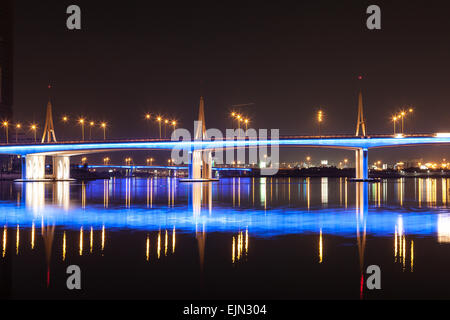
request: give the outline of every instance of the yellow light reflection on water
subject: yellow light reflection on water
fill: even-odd
[[[172,235],[172,253],[175,253],[176,239],[176,230],[174,225]]]
[[[165,230],[165,256],[167,256],[168,246],[168,232],[169,231]]]
[[[446,179],[442,179],[442,202],[444,206],[447,204],[447,192],[448,188],[447,185],[447,181]]]
[[[83,254],[83,227],[80,228],[79,244],[79,255],[82,256]]]
[[[93,227],[91,227],[90,230],[90,253],[92,253],[93,249],[93,240],[94,242],[93,238],[94,240],[93,233]]]
[[[398,239],[397,224],[395,227],[395,235],[394,237],[395,241],[394,248],[394,252],[395,262],[397,262],[398,250]]]
[[[62,260],[65,261],[66,257],[66,232],[64,231],[63,235],[63,239],[62,254]]]
[[[323,261],[323,242],[322,229],[320,229],[319,242],[319,263],[320,265]]]
[[[235,261],[235,238],[233,235],[232,240],[232,262],[234,265]]]
[[[33,220],[32,224],[31,237],[31,248],[33,251],[35,244],[35,224]]]
[[[16,236],[16,255],[20,254],[19,253],[20,239],[20,229],[19,225],[17,225]]]
[[[6,252],[7,238],[7,228],[5,224],[3,232],[3,240],[2,253],[2,257],[5,257]]]
[[[82,208],[85,209],[86,207],[86,186],[84,180],[82,183]]]
[[[109,206],[109,180],[104,180],[104,208],[108,208]]]
[[[310,179],[309,177],[305,180],[307,180],[307,207],[309,211],[310,209]]]
[[[149,234],[147,234],[146,245],[146,260],[149,261],[150,253],[150,243]]]
[[[415,241],[411,240],[411,250],[410,248],[411,254],[410,252],[411,256],[411,272],[413,272],[414,268],[414,242]]]
[[[161,232],[160,230],[158,234],[157,247],[157,255],[158,259],[160,259],[161,245]]]
[[[105,245],[105,227],[103,224],[102,228],[101,243],[101,249],[103,252]]]

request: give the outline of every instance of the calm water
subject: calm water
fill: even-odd
[[[180,184],[176,179],[115,179],[82,183],[34,183],[26,184],[4,183],[0,184],[0,263],[2,296],[13,298],[124,298],[169,299],[213,298],[223,299],[277,299],[332,298],[358,299],[391,298],[450,298],[450,228],[449,195],[450,179],[416,179],[390,180],[375,184],[347,183],[345,179],[304,179],[246,178],[224,179],[214,184]],[[368,277],[363,271],[372,264],[381,266],[382,291],[368,291],[362,284]],[[66,267],[78,264],[82,271],[82,291],[75,292],[66,289]]]

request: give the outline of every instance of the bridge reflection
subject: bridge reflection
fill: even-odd
[[[350,184],[344,178],[331,181],[327,179],[287,179],[267,178],[242,180],[237,178],[216,185],[208,184],[178,185],[177,180],[152,178],[139,181],[132,179],[124,181],[107,180],[100,183],[75,185],[68,182],[26,184],[17,192],[25,198],[22,202],[3,205],[0,215],[4,225],[2,236],[2,257],[21,254],[21,250],[35,250],[40,244],[36,237],[36,228],[40,227],[48,268],[50,264],[53,245],[57,241],[58,254],[64,262],[69,254],[88,255],[96,253],[104,254],[108,234],[117,228],[146,231],[142,239],[144,251],[142,256],[150,263],[176,253],[176,234],[194,233],[197,243],[200,267],[204,264],[208,232],[228,232],[232,255],[230,263],[246,262],[250,249],[251,236],[255,239],[290,234],[313,234],[317,236],[318,263],[327,263],[327,237],[332,235],[356,239],[361,273],[363,275],[366,244],[368,235],[392,238],[394,262],[400,264],[404,270],[414,271],[415,244],[413,237],[425,235],[435,237],[439,243],[450,243],[450,216],[447,212],[449,197],[449,179],[416,179],[413,184],[407,186],[401,179],[395,183],[385,181],[371,185],[362,183]],[[403,212],[403,207],[416,200],[421,211],[415,212]],[[279,208],[278,202],[296,202],[296,206]],[[15,250],[8,253],[8,241],[15,243]],[[387,206],[388,199],[397,203],[395,210]],[[78,232],[78,238],[68,237],[68,232]],[[145,190],[145,199],[139,198],[141,187]],[[117,210],[118,202],[128,210]],[[337,188],[329,189],[330,184],[338,184]],[[339,203],[338,207],[332,206],[335,201]],[[29,238],[29,244],[23,240]],[[299,199],[303,205],[298,206]]]

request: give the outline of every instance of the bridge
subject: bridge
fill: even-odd
[[[175,148],[193,150],[194,153],[216,149],[245,148],[264,146],[336,148],[356,151],[356,179],[368,180],[368,153],[369,149],[382,148],[427,145],[437,145],[450,144],[450,134],[430,134],[426,135],[404,135],[400,136],[378,135],[372,135],[363,137],[347,136],[323,136],[319,137],[307,136],[282,136],[278,139],[272,140],[251,140],[247,139],[200,141],[174,141],[154,139],[140,140],[93,141],[87,142],[77,141],[39,144],[0,144],[0,154],[15,155],[22,157],[22,180],[45,180],[45,157],[50,155],[53,159],[53,179],[58,180],[70,180],[70,157],[85,154],[116,151],[151,150],[171,150]]]
[[[235,137],[231,139],[208,139],[205,123],[203,96],[200,100],[198,121],[194,131],[194,139],[177,141],[158,139],[86,141],[73,141],[57,142],[53,126],[51,103],[47,104],[47,118],[43,137],[41,143],[28,143],[0,144],[0,154],[15,155],[20,156],[22,160],[22,181],[45,181],[45,162],[46,156],[51,156],[53,160],[53,171],[52,180],[61,181],[70,180],[70,157],[85,154],[115,151],[146,150],[188,150],[189,156],[188,166],[189,176],[188,181],[212,181],[212,152],[216,150],[265,147],[312,147],[345,149],[355,151],[356,165],[356,179],[362,181],[369,181],[368,153],[370,149],[381,148],[427,145],[439,145],[450,144],[450,133],[411,135],[367,135],[362,108],[362,97],[361,92],[359,96],[358,117],[356,135],[310,136],[284,136],[259,140],[242,137]]]

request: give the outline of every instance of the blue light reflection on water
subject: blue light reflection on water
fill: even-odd
[[[98,202],[91,201],[83,208],[70,195],[70,186],[66,182],[61,189],[65,195],[55,195],[64,203],[54,204],[45,197],[46,192],[43,184],[29,184],[24,186],[25,190],[21,201],[0,201],[0,223],[12,226],[31,227],[33,223],[53,224],[69,229],[78,229],[82,226],[89,226],[95,229],[122,229],[155,231],[175,227],[180,232],[194,232],[200,227],[209,232],[233,232],[247,228],[253,236],[268,237],[289,234],[320,233],[350,237],[354,237],[358,229],[364,228],[367,233],[376,236],[389,236],[394,234],[396,226],[401,225],[404,233],[422,236],[433,236],[439,233],[439,225],[448,225],[448,211],[447,207],[435,208],[423,208],[419,210],[410,210],[396,206],[375,207],[368,204],[369,191],[366,184],[357,194],[356,205],[345,208],[330,204],[324,207],[313,207],[309,209],[302,206],[292,207],[281,207],[277,206],[268,208],[253,206],[233,207],[228,203],[221,201],[206,201],[205,185],[177,185],[177,199],[183,199],[184,195],[188,194],[189,201],[178,200],[175,206],[155,202],[150,209],[143,203],[134,203],[128,208],[116,203],[106,208]],[[97,199],[104,195],[105,187],[104,182],[94,182],[89,184],[89,197]],[[174,185],[173,180],[161,179],[154,185],[155,197],[167,195],[169,184]],[[220,192],[229,193],[236,185],[225,179],[220,185],[214,185],[209,197]],[[114,187],[121,197],[126,193],[127,184],[117,180]],[[239,179],[239,185],[249,193],[250,180]],[[269,192],[266,184],[260,184],[260,191]],[[146,191],[138,188],[133,190],[136,196]],[[136,180],[136,185],[141,185],[148,180]],[[113,188],[108,184],[107,193]]]
[[[204,212],[199,216],[193,216],[192,211],[184,207],[145,209],[147,208],[115,209],[106,209],[101,206],[92,206],[88,209],[76,208],[64,213],[60,208],[47,206],[44,211],[37,213],[25,208],[18,208],[11,204],[2,203],[0,216],[4,225],[19,225],[23,227],[31,227],[32,223],[43,220],[47,224],[53,224],[70,229],[78,229],[82,226],[91,226],[95,229],[100,229],[104,226],[109,229],[125,229],[155,231],[162,229],[170,229],[175,226],[178,231],[187,232],[195,232],[199,226],[205,226],[208,232],[233,232],[247,228],[252,235],[266,237],[289,234],[317,233],[321,230],[326,234],[354,237],[359,226],[355,214],[344,209],[323,209],[319,211],[303,211],[287,209],[271,209],[269,213],[262,210],[232,210],[224,208],[218,208],[210,215]],[[407,213],[402,215],[394,211],[377,209],[368,211],[365,223],[367,233],[377,236],[388,236],[394,234],[396,225],[401,217],[404,233],[418,235],[433,235],[437,233],[438,215],[434,212]]]

